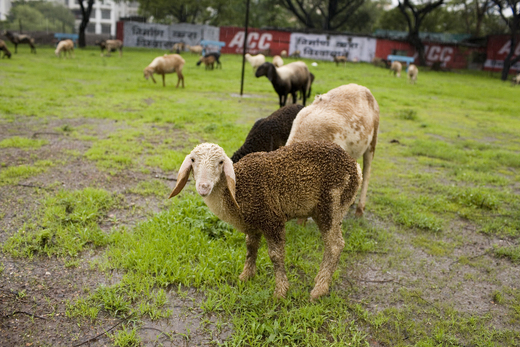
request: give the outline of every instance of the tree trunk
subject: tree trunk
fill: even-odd
[[[86,42],[85,31],[88,25],[92,9],[94,2],[94,0],[88,0],[87,6],[86,10],[85,8],[82,0],[80,0],[79,3],[82,13],[82,20],[79,27],[79,32],[78,45],[81,49],[82,48],[86,47]]]
[[[424,45],[421,40],[418,32],[413,32],[409,34],[408,39],[409,43],[415,48],[418,54],[419,64],[421,66],[426,66],[425,49]]]
[[[513,59],[514,52],[516,47],[516,41],[514,33],[511,37],[511,44],[510,51],[504,60],[503,69],[501,75],[501,80],[506,81],[508,77],[511,66],[512,66],[517,63],[520,59],[520,55],[516,57]]]

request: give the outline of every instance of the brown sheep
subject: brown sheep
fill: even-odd
[[[165,74],[176,72],[178,77],[178,82],[176,88],[178,88],[180,82],[182,81],[182,86],[184,89],[184,77],[182,71],[185,61],[181,56],[177,54],[173,54],[169,55],[165,54],[166,55],[155,58],[144,70],[144,75],[145,79],[151,78],[155,84],[156,82],[153,76],[154,73],[162,75],[163,87],[165,87]]]
[[[311,293],[311,301],[328,293],[332,280],[332,276],[337,267],[345,243],[341,227],[342,220],[354,200],[362,180],[360,165],[340,147],[333,143],[308,141],[282,147],[276,151],[251,153],[234,164],[221,147],[215,144],[206,143],[198,145],[185,159],[180,168],[176,185],[169,197],[179,194],[187,182],[192,170],[197,190],[210,210],[221,219],[246,234],[247,255],[243,271],[239,278],[244,282],[256,274],[256,259],[262,236],[266,238],[269,256],[273,264],[276,284],[274,296],[278,298],[285,298],[289,287],[284,265],[285,251],[285,224],[289,219],[312,216],[316,222],[321,233],[324,244],[324,256],[315,280],[315,286]]]
[[[6,56],[10,59],[11,57],[11,53],[8,49],[4,41],[2,40],[0,40],[0,50],[3,52],[2,59]]]

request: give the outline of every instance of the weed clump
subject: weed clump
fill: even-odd
[[[43,209],[38,211],[33,221],[25,224],[17,233],[7,240],[3,249],[15,256],[24,256],[31,257],[37,254],[64,256],[76,256],[87,245],[102,246],[108,244],[109,236],[100,229],[98,223],[110,208],[116,203],[117,199],[108,192],[101,189],[87,188],[83,190],[73,191],[62,190],[56,195],[47,197],[43,202]]]

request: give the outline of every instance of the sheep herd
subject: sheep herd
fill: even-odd
[[[197,146],[185,158],[180,168],[176,185],[169,197],[177,196],[187,183],[189,175],[192,171],[197,192],[216,216],[232,225],[238,230],[246,234],[246,261],[240,279],[244,281],[255,275],[257,254],[262,236],[266,239],[270,258],[273,264],[275,275],[275,287],[274,296],[280,298],[286,297],[289,285],[285,270],[285,223],[291,219],[312,217],[319,229],[324,243],[324,256],[310,296],[313,301],[327,294],[344,245],[341,223],[360,190],[360,196],[356,211],[356,216],[363,216],[370,173],[370,167],[375,151],[379,121],[379,105],[368,88],[354,84],[341,86],[317,97],[309,107],[294,104],[282,107],[266,118],[256,121],[246,138],[244,144],[229,158],[218,144],[204,143]],[[274,64],[264,62],[256,71],[269,64],[273,75]],[[355,160],[363,156],[363,171]]]

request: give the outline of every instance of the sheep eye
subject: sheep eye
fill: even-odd
[[[191,160],[191,162],[194,162],[195,161],[192,157]]]
[[[219,163],[221,166],[223,164],[223,160],[222,159]]]

